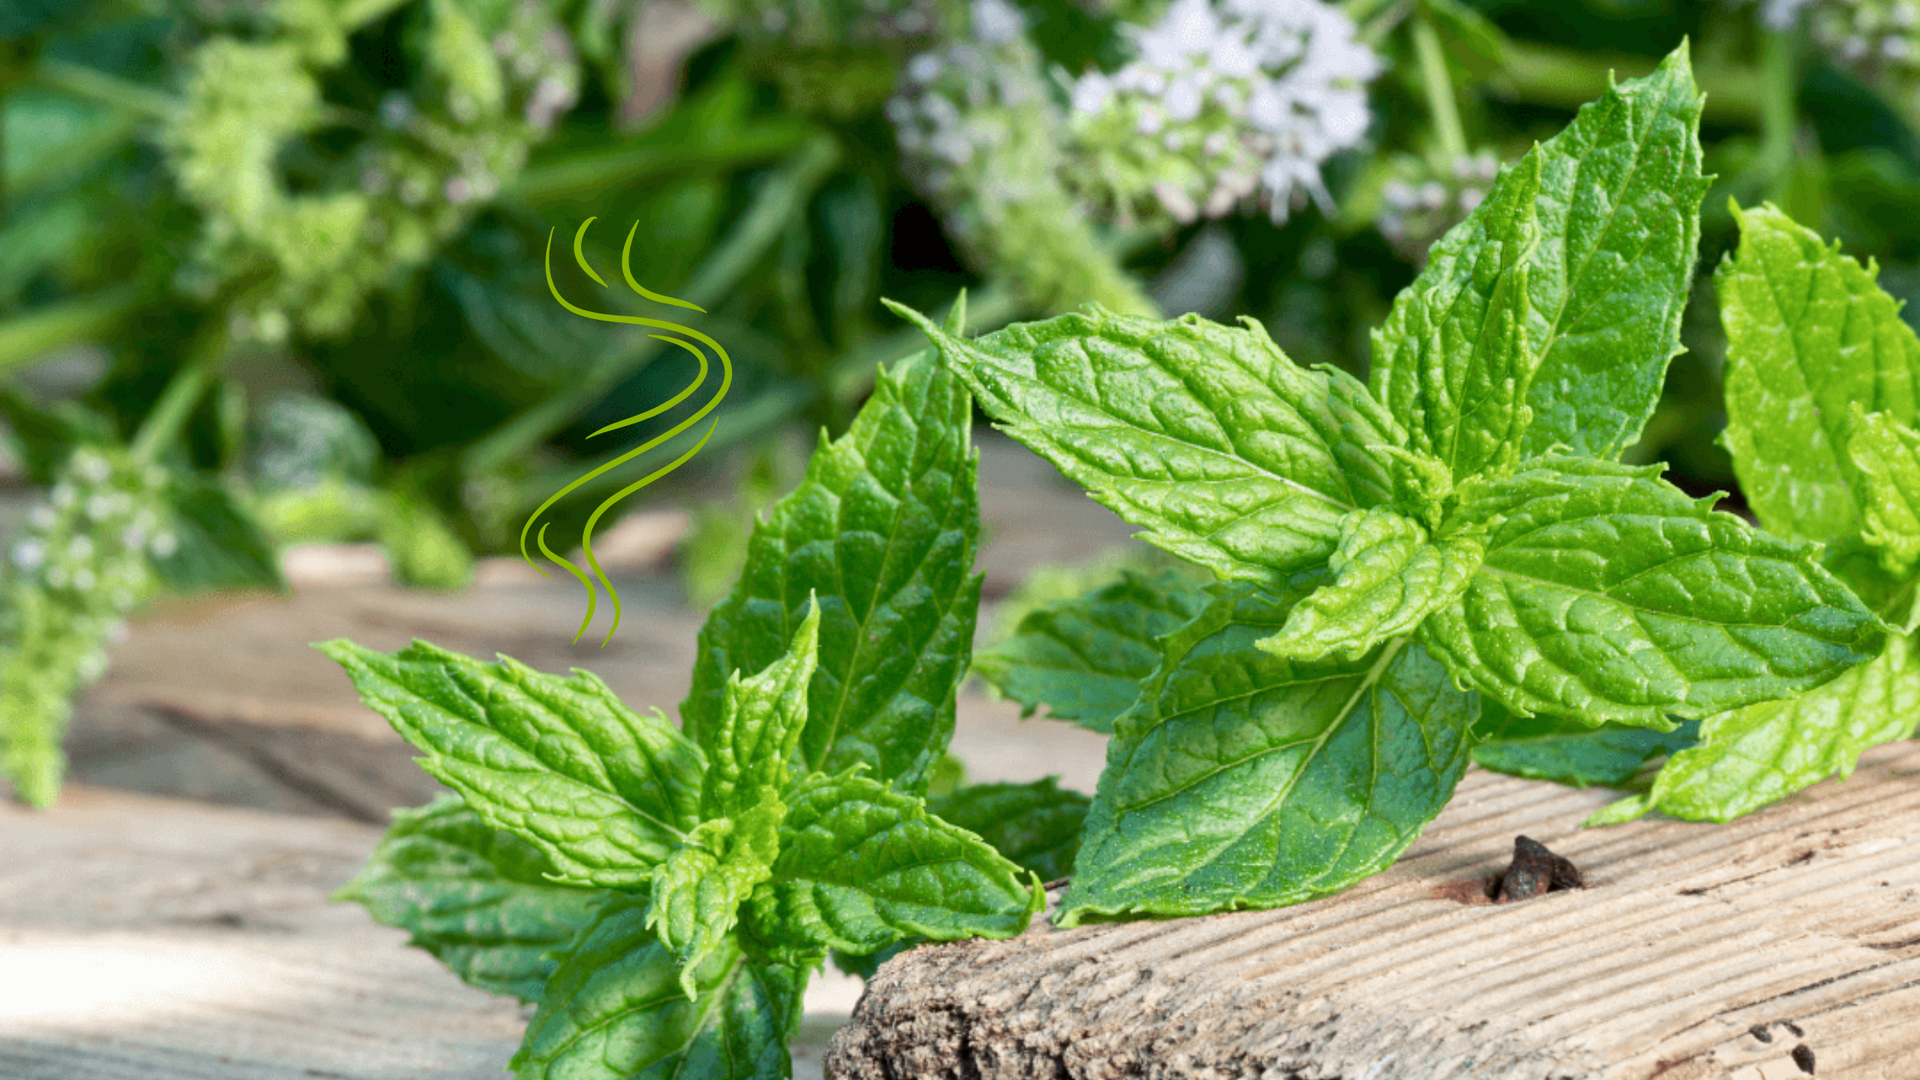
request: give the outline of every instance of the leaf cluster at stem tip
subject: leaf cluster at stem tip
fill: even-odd
[[[1337,368],[1295,366],[1254,320],[1229,328],[1192,315],[1164,322],[1089,309],[968,340],[897,304],[892,309],[921,326],[996,423],[1143,531],[1143,538],[1218,578],[1208,587],[1126,578],[1132,597],[1099,591],[1055,606],[996,652],[983,672],[1006,692],[1114,733],[1060,921],[1129,913],[1182,914],[1288,903],[1337,890],[1386,866],[1446,803],[1478,737],[1511,721],[1563,725],[1610,743],[1614,772],[1669,748],[1676,723],[1769,706],[1826,685],[1880,653],[1889,627],[1821,561],[1819,545],[1759,530],[1618,457],[1649,419],[1678,341],[1699,236],[1701,103],[1684,43],[1649,76],[1615,85],[1561,132],[1503,169],[1480,205],[1432,248],[1426,266],[1373,334],[1372,370],[1365,384]],[[1058,671],[1061,644],[1158,622],[1132,701],[1074,694],[1073,681],[1111,678],[1089,662]],[[1896,537],[1907,522],[1888,510],[1875,527]],[[1169,627],[1156,611],[1188,616]]]

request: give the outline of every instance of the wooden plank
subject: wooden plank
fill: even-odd
[[[1850,781],[1826,785],[1725,826],[1652,820],[1586,831],[1579,822],[1613,796],[1471,772],[1446,811],[1395,867],[1343,894],[1289,909],[1056,930],[1041,918],[1020,939],[923,947],[885,964],[828,1052],[828,1076],[851,1080],[1225,1078],[1560,1080],[1786,1080],[1803,1077],[1911,1080],[1920,1072],[1920,744],[1905,742],[1873,750]],[[1583,868],[1589,887],[1511,904],[1463,903],[1504,867],[1517,834],[1538,839]]]
[[[406,946],[406,933],[376,926],[357,905],[329,903],[328,897],[358,869],[382,830],[338,818],[296,817],[201,805],[73,785],[55,810],[36,813],[0,803],[0,1076],[10,1080],[396,1080],[498,1080],[519,1042],[527,1015],[516,1001],[467,987],[425,953]],[[819,1078],[824,1039],[851,1009],[859,980],[824,974],[809,988],[795,1076]]]

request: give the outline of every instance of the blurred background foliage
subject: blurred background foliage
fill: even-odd
[[[753,512],[794,483],[799,449],[844,429],[882,364],[923,346],[877,299],[938,311],[967,287],[972,333],[1096,301],[1119,311],[1259,318],[1295,360],[1365,371],[1370,331],[1440,234],[1478,202],[1493,174],[1619,76],[1640,75],[1686,35],[1707,100],[1703,273],[1735,242],[1727,200],[1770,200],[1879,267],[1896,298],[1920,294],[1920,10],[1912,0],[1345,0],[390,0],[0,0],[0,414],[19,485],[40,490],[49,513],[11,523],[0,647],[22,673],[62,666],[90,678],[121,617],[151,591],[280,585],[273,549],[296,540],[373,540],[408,584],[457,588],[481,556],[515,551],[526,515],[568,481],[666,431],[707,397],[594,442],[588,434],[669,398],[689,380],[691,359],[638,329],[573,317],[547,293],[546,236],[600,217],[587,254],[605,272],[628,225],[636,280],[707,310],[664,314],[625,292],[609,300],[563,256],[551,272],[560,292],[587,307],[686,320],[728,347],[736,370],[706,450],[620,512],[704,493],[681,563],[691,600],[710,604],[732,583]],[[1695,492],[1733,487],[1718,433],[1722,344],[1710,287],[1697,287],[1666,397],[1634,457],[1671,463],[1674,480]],[[140,530],[52,561],[44,543],[68,534],[94,488]],[[576,490],[549,516],[571,536],[601,499],[680,451],[671,445]],[[144,550],[155,578],[85,602],[74,585],[106,580],[86,564]],[[91,610],[51,646],[33,617],[55,601]],[[13,737],[9,772],[32,769]]]

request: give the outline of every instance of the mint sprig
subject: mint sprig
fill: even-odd
[[[1617,458],[1650,415],[1677,341],[1698,235],[1700,101],[1682,45],[1651,76],[1618,85],[1500,175],[1485,201],[1445,238],[1374,337],[1374,367],[1367,387],[1335,369],[1300,370],[1255,323],[1231,329],[1191,316],[1164,325],[1093,310],[964,340],[906,309],[998,423],[1168,550],[1229,580],[1194,621],[1159,638],[1159,661],[1119,718],[1061,922],[1129,912],[1176,914],[1288,903],[1341,888],[1387,865],[1446,802],[1465,762],[1482,701],[1514,714],[1669,731],[1674,720],[1763,705],[1816,688],[1879,654],[1888,626],[1820,562],[1818,546],[1765,534]],[[1000,682],[1037,681],[1002,667]]]
[[[966,390],[929,355],[880,374],[879,387],[846,436],[816,453],[801,488],[781,501],[757,531],[745,580],[709,620],[683,732],[661,715],[633,712],[592,674],[546,675],[506,658],[487,664],[418,641],[390,656],[340,640],[320,647],[345,667],[366,701],[422,752],[421,765],[459,794],[421,812],[402,815],[365,871],[345,892],[383,922],[404,927],[470,983],[539,1002],[513,1067],[521,1078],[620,1079],[641,1074],[737,1080],[790,1076],[786,1045],[808,977],[832,949],[871,954],[914,940],[1017,935],[1045,901],[1037,880],[976,834],[930,814],[920,795],[951,734],[955,692],[967,665],[981,579],[970,568],[978,527]]]

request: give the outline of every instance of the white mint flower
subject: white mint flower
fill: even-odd
[[[1084,192],[1128,217],[1128,204],[1151,199],[1176,220],[1224,215],[1245,199],[1222,181],[1228,174],[1256,176],[1273,218],[1281,221],[1307,196],[1329,203],[1319,172],[1326,159],[1363,141],[1370,121],[1365,84],[1382,70],[1379,59],[1355,37],[1355,26],[1344,13],[1317,0],[1175,0],[1155,26],[1128,28],[1136,56],[1112,76],[1092,71],[1075,82],[1071,96],[1075,135],[1093,163]],[[1142,136],[1156,139],[1152,147],[1138,143]]]
[[[45,561],[45,546],[40,541],[28,539],[15,544],[11,553],[11,558],[15,566],[25,571],[33,571]]]

